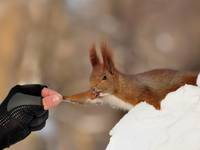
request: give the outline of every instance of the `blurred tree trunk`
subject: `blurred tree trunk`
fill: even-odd
[[[6,94],[11,86],[16,83],[17,83],[17,78],[18,70],[19,61],[18,63],[19,58],[22,58],[22,52],[23,51],[19,50],[19,47],[22,42],[24,37],[23,34],[25,30],[26,32],[26,27],[24,26],[23,19],[24,19],[26,10],[23,4],[15,1],[4,1],[0,2],[1,7],[0,10],[0,27],[1,25],[0,32],[0,57],[1,55],[0,63],[0,75],[1,73],[0,80],[0,95],[1,99],[6,96]]]

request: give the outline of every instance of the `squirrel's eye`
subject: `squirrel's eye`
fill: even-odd
[[[105,74],[102,79],[103,80],[107,80],[107,76]]]

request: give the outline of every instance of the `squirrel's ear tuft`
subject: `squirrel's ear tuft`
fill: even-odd
[[[115,67],[114,64],[112,57],[112,55],[111,51],[108,47],[106,43],[107,42],[103,42],[101,45],[101,52],[102,54],[104,67],[112,74],[114,74]]]
[[[90,61],[92,65],[92,67],[94,67],[100,65],[100,61],[97,55],[96,49],[95,45],[93,45],[90,50]]]

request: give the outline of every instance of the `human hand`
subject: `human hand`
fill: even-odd
[[[56,107],[56,106],[62,102],[63,98],[63,96],[57,92],[51,89],[47,88],[43,88],[42,92],[43,100],[42,98],[42,103],[43,105],[45,110],[49,110],[48,109]]]
[[[36,84],[33,84],[29,85],[18,85],[12,88],[5,100],[4,100],[0,106],[0,149],[7,147],[20,141],[29,135],[32,131],[36,131],[41,129],[45,126],[47,118],[48,118],[48,111],[44,110],[43,106],[42,105],[42,96],[41,92],[44,87],[46,87],[47,86]]]

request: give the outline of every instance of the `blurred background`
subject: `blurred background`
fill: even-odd
[[[89,84],[88,80],[91,69],[88,56],[88,50],[94,42],[99,45],[104,40],[112,47],[117,68],[126,73],[136,73],[155,68],[167,68],[183,70],[200,70],[200,1],[196,0],[172,0],[174,1],[165,0],[60,0],[0,0],[0,95],[2,100],[5,97],[12,86],[18,83],[43,83],[65,95],[70,95],[84,90],[88,88]],[[102,106],[88,105],[80,106],[63,103],[60,106],[51,111],[50,117],[44,130],[33,134],[23,141],[8,149],[11,150],[104,150],[109,140],[109,131],[124,113],[118,110],[114,110],[107,106]]]

